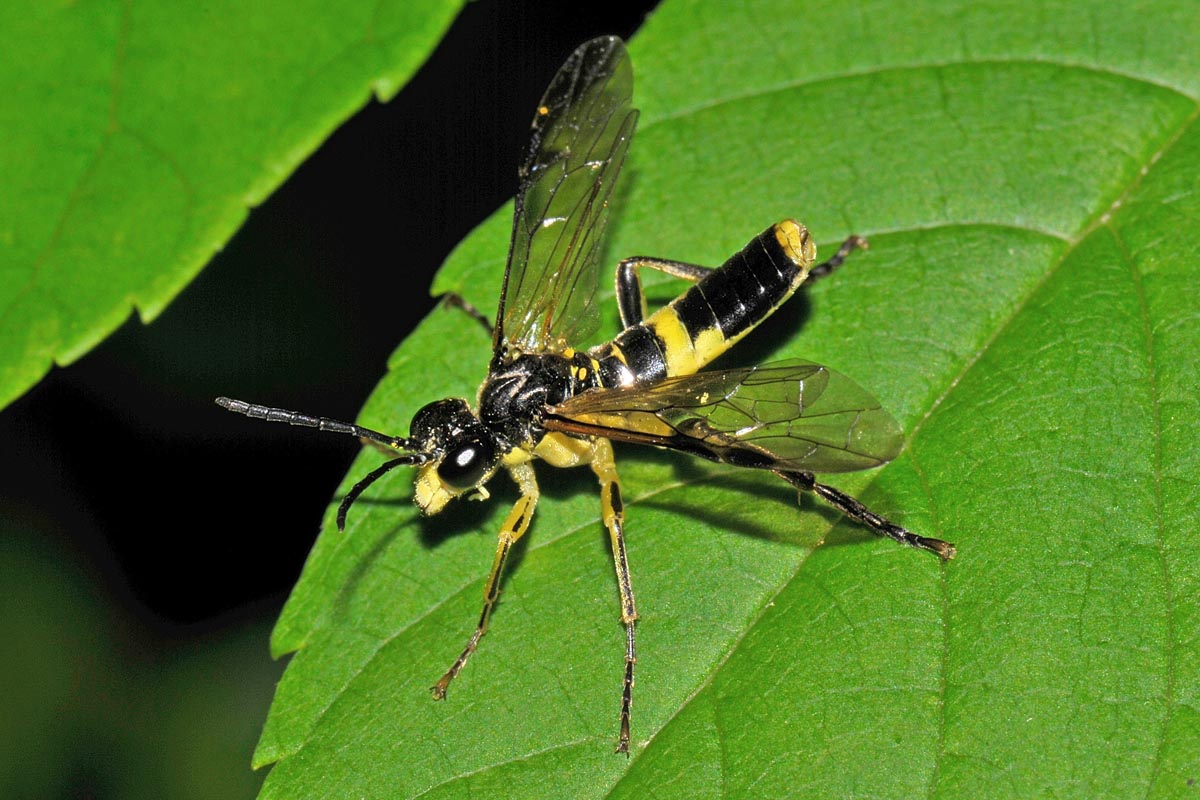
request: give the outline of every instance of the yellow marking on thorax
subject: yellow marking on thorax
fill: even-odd
[[[513,466],[531,461],[535,457],[529,451],[519,447],[515,447],[503,455],[501,459],[502,463],[506,466]]]
[[[627,357],[614,340],[613,342],[608,342],[605,346],[610,354],[618,360],[624,366],[628,367]]]
[[[613,358],[621,365],[620,375],[617,379],[617,385],[624,386],[632,384],[636,379],[628,365],[627,357],[614,340],[594,348],[592,352],[600,353],[605,358]],[[598,360],[592,358],[593,369],[599,372],[601,364]]]
[[[590,463],[593,451],[593,446],[591,442],[557,432],[546,433],[533,449],[533,454],[555,467],[568,468]]]

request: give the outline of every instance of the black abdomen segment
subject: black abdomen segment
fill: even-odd
[[[804,280],[815,261],[815,247],[806,228],[794,220],[785,220],[764,231],[722,265],[709,273],[686,292],[642,322],[623,331],[610,343],[597,347],[593,354],[601,365],[601,378],[606,386],[658,380],[668,376],[693,374],[732,346],[789,298]]]

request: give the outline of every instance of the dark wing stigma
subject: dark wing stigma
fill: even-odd
[[[529,151],[519,171],[520,184],[515,201],[513,233],[493,342],[494,358],[501,359],[513,352],[562,351],[568,342],[578,342],[595,330],[598,315],[593,303],[599,281],[599,250],[607,218],[608,204],[633,134],[638,112],[631,107],[633,71],[622,41],[614,36],[592,40],[574,52],[549,85],[535,115]]]
[[[582,393],[549,410],[543,424],[548,430],[597,436],[674,449],[739,466],[776,470],[801,470],[809,472],[848,472],[879,466],[896,457],[902,444],[902,431],[894,419],[870,394],[847,377],[824,366],[797,360],[787,360],[757,367],[721,370],[668,378],[653,384]]]

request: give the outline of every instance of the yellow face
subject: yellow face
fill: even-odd
[[[439,477],[436,462],[422,466],[414,483],[414,500],[425,514],[430,515],[437,514],[453,498],[462,493],[462,490],[456,490],[449,486]]]
[[[490,496],[485,485],[497,471],[495,465],[488,465],[483,473],[473,485],[455,486],[444,479],[440,470],[444,461],[424,465],[420,470],[414,483],[414,500],[425,515],[434,515],[441,511],[450,500],[465,494],[470,500],[486,500]]]

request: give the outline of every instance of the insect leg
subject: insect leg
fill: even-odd
[[[867,249],[869,245],[866,239],[860,236],[852,235],[843,242],[835,254],[829,259],[816,265],[809,270],[806,281],[810,282],[825,276],[832,272],[843,263],[850,253],[857,249]]]
[[[611,443],[606,439],[595,439],[591,466],[601,485],[601,501],[603,522],[610,535],[621,606],[621,620],[626,629],[626,651],[620,719],[620,728],[617,752],[629,754],[631,705],[634,680],[634,667],[636,663],[635,638],[635,627],[638,616],[631,581],[624,536],[624,511]]]
[[[641,322],[646,315],[646,305],[638,271],[642,267],[655,269],[677,278],[697,282],[713,270],[710,268],[676,261],[647,257],[631,257],[619,262],[616,275],[616,297],[623,327],[627,328]]]
[[[539,493],[533,469],[529,464],[521,464],[509,468],[510,472],[520,488],[521,494],[502,526],[492,567],[485,585],[484,604],[477,627],[460,655],[446,672],[431,689],[434,700],[445,699],[448,686],[461,670],[487,630],[489,619],[497,601],[500,590],[500,582],[504,566],[512,546],[526,532],[539,497]]]
[[[462,296],[455,292],[449,292],[442,295],[440,299],[446,308],[456,308],[464,312],[473,319],[484,327],[490,336],[494,335],[494,329],[487,316],[480,311]]]
[[[920,536],[872,512],[856,499],[832,487],[817,483],[813,474],[806,472],[788,472],[776,470],[776,474],[798,489],[805,491],[812,492],[847,516],[865,525],[878,535],[885,536],[903,544],[937,554],[943,560],[948,560],[954,557],[956,550],[953,544],[940,540]]]

